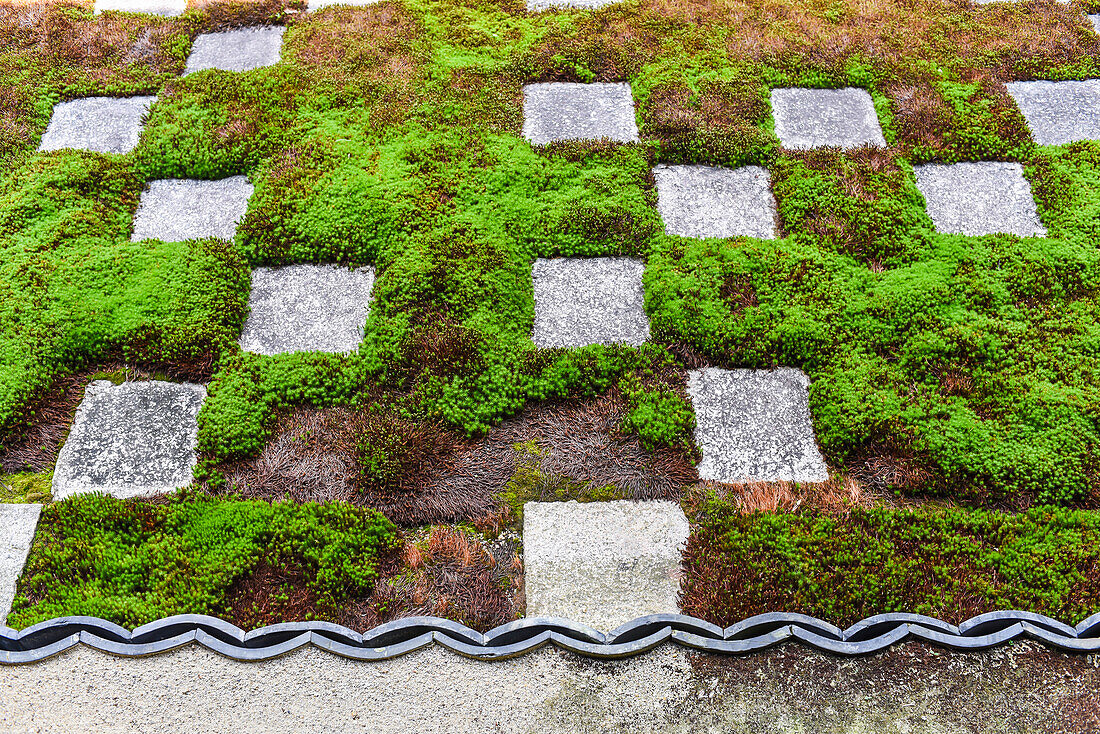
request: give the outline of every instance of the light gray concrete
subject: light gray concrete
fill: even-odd
[[[526,615],[564,617],[607,631],[643,615],[678,611],[681,554],[689,533],[689,524],[679,504],[666,501],[619,501],[583,503],[571,502],[534,502],[525,504],[523,516],[524,580],[527,602]]]
[[[1040,145],[1060,145],[1079,140],[1100,139],[1100,79],[1091,79],[1082,81],[1032,81],[1007,83],[1006,87],[1022,113],[1036,143]]]
[[[620,0],[527,0],[526,7],[529,12],[538,12],[555,9],[575,8],[582,9],[595,10],[622,1]]]
[[[572,258],[538,259],[533,266],[535,310],[533,341],[537,347],[580,347],[592,344],[615,344],[641,345],[649,338],[649,321],[644,309],[644,291],[642,281],[644,262],[628,258],[597,257],[593,258]]]
[[[156,239],[168,242],[178,242],[192,239],[213,238],[232,240],[235,236],[237,225],[246,213],[249,199],[254,191],[246,176],[234,176],[219,180],[167,179],[151,181],[143,193],[135,216],[131,241]]]
[[[95,0],[93,13],[97,14],[107,11],[118,11],[153,14],[165,16],[180,16],[186,9],[188,0]]]
[[[38,504],[0,504],[0,621],[5,620],[10,612],[16,591],[16,583],[23,568],[32,543],[42,506]]]
[[[130,152],[137,145],[143,126],[144,117],[155,100],[155,96],[137,96],[127,98],[95,97],[85,98],[59,103],[54,107],[50,122],[40,142],[39,151],[52,151],[66,149],[86,150],[103,153],[122,154]]]
[[[374,4],[381,0],[309,0],[307,7],[308,12],[332,6],[366,6]]]
[[[1006,162],[967,162],[947,165],[934,164],[915,166],[916,183],[926,202],[926,209],[938,232],[977,236],[998,233],[1014,234],[1020,236],[1044,236],[1048,233],[1039,218],[1029,182],[1024,178],[1021,164]]]
[[[298,264],[272,268],[257,268],[252,271],[249,311],[239,343],[244,351],[268,355],[303,351],[345,353],[356,351],[362,341],[374,279],[374,268],[364,267],[354,270],[333,265]]]
[[[808,402],[809,379],[802,371],[790,367],[771,370],[731,369],[711,368],[688,372],[688,392],[696,414],[695,440],[703,456],[697,470],[701,479],[729,483],[753,481],[823,482],[828,479],[827,467],[816,444]]]
[[[1100,14],[1089,14],[1088,17],[1096,33],[1100,35]]]
[[[235,72],[241,72],[273,65],[280,61],[282,39],[285,28],[281,26],[247,28],[200,35],[195,40],[184,71],[185,75],[208,69],[217,69]]]
[[[628,83],[541,83],[524,86],[524,138],[537,145],[564,140],[594,140],[607,139],[620,142],[635,142],[639,140],[631,89]]]
[[[734,169],[692,165],[659,165],[654,168],[658,197],[658,210],[664,222],[666,234],[698,238],[714,237],[725,238],[738,236],[768,239],[775,238],[776,203],[770,188],[770,174],[764,167],[750,166]]]
[[[784,148],[797,150],[825,147],[852,148],[866,145],[882,147],[886,145],[870,94],[866,90],[857,88],[829,89],[781,88],[771,90],[771,105],[776,134]]]
[[[52,485],[54,500],[61,500],[79,493],[100,492],[121,498],[167,493],[190,484],[197,461],[197,418],[206,395],[206,388],[196,384],[153,381],[127,382],[117,385],[101,380],[90,383],[78,408],[71,431],[59,453]]]

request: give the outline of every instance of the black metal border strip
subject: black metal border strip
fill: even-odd
[[[17,665],[40,661],[81,644],[115,655],[133,657],[154,655],[196,643],[236,661],[260,661],[283,655],[307,645],[353,660],[386,660],[436,644],[461,655],[481,660],[509,659],[549,645],[590,657],[604,659],[636,656],[666,642],[697,650],[730,654],[744,654],[763,650],[791,640],[821,651],[848,656],[868,655],[910,638],[961,651],[985,650],[1017,639],[1031,639],[1060,650],[1085,653],[1100,652],[1100,612],[1073,627],[1040,614],[1018,611],[997,611],[976,616],[957,626],[923,615],[903,613],[876,614],[844,629],[804,614],[770,613],[755,616],[723,629],[706,621],[674,613],[642,616],[607,633],[566,619],[542,617],[520,619],[483,634],[453,621],[432,617],[410,617],[384,624],[362,633],[328,622],[281,623],[246,632],[219,618],[201,615],[177,615],[130,630],[100,618],[77,616],[51,619],[20,631],[0,626],[0,665]]]

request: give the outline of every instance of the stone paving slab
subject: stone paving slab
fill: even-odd
[[[353,6],[355,7],[373,5],[381,0],[309,0],[307,7],[308,12],[332,6]]]
[[[766,168],[749,166],[733,169],[694,165],[659,165],[654,168],[658,197],[658,210],[664,222],[666,234],[698,238],[714,237],[725,238],[738,236],[768,239],[775,238],[776,203],[770,188],[770,175]]]
[[[526,5],[527,12],[538,12],[557,9],[583,9],[594,10],[622,1],[620,0],[527,0]]]
[[[116,154],[127,154],[136,147],[142,130],[144,117],[155,100],[156,96],[137,96],[128,98],[90,97],[60,103],[55,106],[49,123],[40,143],[39,151],[52,151],[66,149],[86,150],[103,153]]]
[[[1100,14],[1091,14],[1086,17],[1088,17],[1096,33],[1100,35]]]
[[[607,631],[642,615],[677,611],[681,555],[689,533],[689,524],[679,504],[665,501],[580,502],[530,502],[524,505],[523,534],[527,616],[565,617]]]
[[[541,83],[524,86],[524,137],[536,145],[565,140],[592,140],[607,139],[620,142],[635,142],[639,140],[631,89],[628,83]]]
[[[1020,236],[1045,236],[1047,232],[1039,218],[1029,182],[1024,178],[1021,164],[1007,162],[969,162],[946,165],[932,164],[914,167],[917,186],[925,198],[927,212],[938,232],[978,236],[1003,232]]]
[[[59,454],[53,480],[53,495],[56,500],[87,492],[102,492],[121,498],[167,493],[190,483],[197,460],[197,418],[206,395],[205,387],[195,384],[154,381],[125,382],[117,386],[108,381],[99,380],[90,383],[78,408],[72,429]]]
[[[581,347],[593,344],[625,344],[637,346],[649,339],[649,321],[644,309],[643,262],[628,258],[601,257],[597,258],[572,258],[538,259],[533,266],[535,310],[533,341],[537,347]]]
[[[219,180],[167,179],[151,181],[143,193],[135,216],[131,241],[156,239],[167,242],[178,242],[192,239],[213,238],[232,240],[236,232],[237,224],[245,215],[253,187],[245,176],[234,176]]]
[[[1037,81],[1011,82],[1006,84],[1009,95],[1014,99],[1025,119],[1035,142],[1040,145],[1060,145],[1079,140],[1100,140],[1100,80],[1091,79],[1082,81]]]
[[[186,64],[184,75],[208,69],[216,69],[234,72],[243,72],[276,64],[280,61],[282,39],[285,28],[281,26],[271,26],[240,29],[200,35],[196,38]]]
[[[16,591],[16,583],[26,561],[33,539],[42,505],[37,504],[0,504],[0,623],[7,619]]]
[[[297,265],[269,268],[257,268],[252,271],[249,311],[239,343],[244,351],[268,355],[303,351],[345,353],[356,351],[362,341],[374,279],[374,268],[364,267],[354,270],[333,265]]]
[[[94,13],[98,14],[107,11],[119,11],[152,14],[166,16],[177,16],[185,12],[187,5],[187,0],[95,0]]]
[[[701,479],[729,483],[753,481],[825,482],[828,478],[827,468],[816,444],[808,402],[809,379],[802,371],[790,367],[775,370],[723,369],[710,367],[688,372],[688,392],[696,414],[695,440],[703,456],[697,470]]]
[[[798,150],[826,147],[852,148],[868,145],[882,147],[886,145],[870,94],[865,89],[853,88],[832,89],[780,88],[771,90],[771,105],[776,134],[784,148]]]

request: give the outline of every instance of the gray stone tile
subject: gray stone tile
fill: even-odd
[[[307,7],[307,11],[313,11],[332,6],[366,6],[374,4],[381,0],[309,0]]]
[[[237,224],[245,214],[253,188],[244,175],[217,180],[167,179],[150,181],[148,189],[141,195],[139,207],[135,215],[132,241],[155,239],[170,242],[207,238],[232,240],[235,235]]]
[[[1079,140],[1100,140],[1100,80],[1092,79],[1081,81],[1039,81],[1011,82],[1006,84],[1008,92],[1015,101],[1026,121],[1035,142],[1040,145],[1060,145]]]
[[[859,88],[827,89],[784,88],[771,91],[771,104],[776,134],[784,148],[791,149],[808,149],[824,147],[852,148],[867,145],[885,147],[885,142],[871,97],[867,91]]]
[[[197,461],[197,417],[207,393],[204,386],[153,381],[126,382],[116,386],[108,381],[94,381],[87,387],[84,398],[78,408],[72,429],[59,454],[53,479],[53,495],[56,501],[85,492],[101,492],[122,498],[166,493],[189,484]]]
[[[538,259],[533,266],[535,313],[533,340],[537,347],[580,347],[592,344],[615,344],[641,345],[649,338],[649,321],[644,309],[643,262],[627,258],[574,258]]]
[[[1021,164],[1006,162],[968,162],[946,165],[932,164],[915,167],[916,183],[925,199],[927,212],[938,232],[977,236],[998,233],[1004,233],[1022,236],[1046,236],[1046,229],[1040,222],[1029,182],[1024,178]]]
[[[280,60],[282,39],[285,28],[281,26],[248,28],[200,35],[196,39],[184,70],[185,75],[208,69],[217,69],[236,72],[241,72],[276,64]]]
[[[93,11],[97,14],[107,11],[117,11],[152,14],[167,16],[177,16],[185,12],[187,5],[187,0],[95,0]]]
[[[524,136],[535,145],[564,140],[592,140],[607,139],[620,142],[635,142],[639,140],[631,89],[628,83],[541,83],[524,86]]]
[[[137,145],[143,125],[143,119],[156,98],[151,95],[123,98],[101,97],[84,98],[60,103],[54,107],[50,122],[43,136],[39,147],[39,151],[52,151],[64,149],[88,150],[102,153],[123,154],[130,152]]]
[[[1088,17],[1096,33],[1100,35],[1100,14],[1091,14],[1086,17]]]
[[[689,524],[679,504],[665,501],[620,501],[584,503],[571,502],[528,503],[524,506],[523,535],[527,616],[560,616],[607,631],[643,615],[677,611],[681,556],[689,535]]]
[[[595,10],[622,1],[620,0],[527,0],[526,5],[527,12],[538,12],[556,9],[582,9]]]
[[[664,222],[666,234],[699,238],[713,237],[724,238],[740,236],[772,240],[775,236],[776,204],[770,188],[770,173],[762,167],[750,166],[735,169],[690,165],[659,165],[654,168],[658,197],[658,210]]]
[[[701,479],[728,483],[754,481],[824,482],[828,479],[827,468],[816,444],[808,402],[809,378],[800,370],[789,368],[766,370],[705,368],[688,373],[688,390],[696,415],[695,439],[703,456],[697,470]]]
[[[0,624],[6,620],[16,593],[17,580],[22,571],[32,543],[41,509],[40,504],[0,504]]]
[[[239,344],[244,351],[268,355],[302,351],[344,353],[356,351],[362,341],[374,279],[374,268],[364,267],[354,270],[332,265],[297,264],[289,266],[253,269],[249,305],[250,311],[243,328]]]

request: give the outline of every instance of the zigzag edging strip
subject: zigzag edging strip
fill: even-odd
[[[762,650],[792,640],[822,651],[849,656],[870,654],[910,638],[962,651],[984,650],[1024,637],[1067,652],[1100,652],[1100,612],[1073,627],[1040,614],[1018,611],[997,611],[976,616],[957,626],[921,614],[891,613],[869,617],[843,630],[806,614],[770,613],[752,617],[724,629],[700,619],[677,614],[659,614],[640,617],[608,633],[569,620],[556,618],[526,618],[481,633],[453,621],[432,617],[410,617],[383,624],[363,634],[328,622],[281,623],[246,632],[223,620],[205,615],[179,615],[158,620],[131,631],[100,618],[77,616],[51,619],[20,631],[0,626],[0,665],[32,664],[81,644],[119,656],[138,657],[159,654],[194,642],[237,661],[263,661],[311,645],[342,657],[358,660],[386,660],[436,644],[465,656],[482,660],[499,660],[519,656],[549,644],[592,658],[621,658],[641,654],[665,642],[703,651],[738,655]]]

